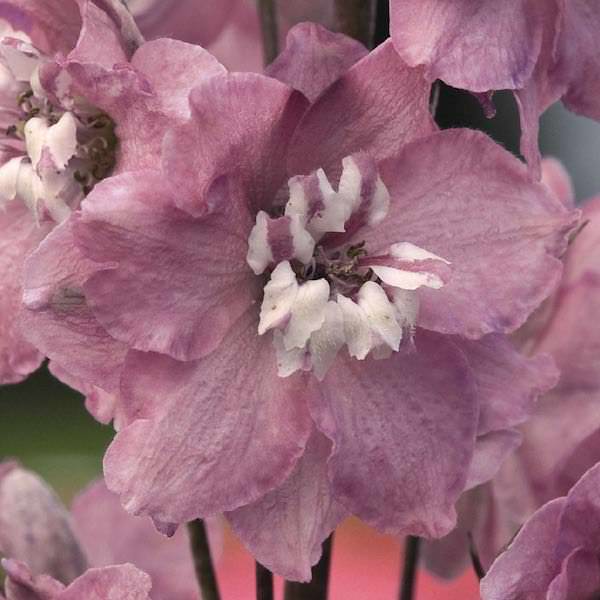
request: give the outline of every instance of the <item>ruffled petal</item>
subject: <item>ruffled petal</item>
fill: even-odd
[[[419,332],[415,338],[416,352],[397,354],[387,360],[367,359],[363,362],[339,358],[329,371],[321,387],[321,395],[312,402],[311,411],[318,427],[335,443],[330,463],[330,475],[335,495],[353,513],[380,530],[392,533],[439,537],[449,532],[455,524],[456,514],[453,506],[464,487],[473,451],[477,424],[478,407],[470,372],[460,352],[442,338]]]
[[[392,197],[389,215],[377,228],[362,234],[371,252],[381,252],[398,240],[410,241],[452,262],[452,279],[440,290],[419,289],[421,304],[419,325],[444,333],[459,333],[470,338],[478,338],[487,333],[512,331],[522,324],[528,316],[557,285],[562,269],[559,258],[566,248],[568,235],[578,221],[578,214],[567,210],[544,186],[531,182],[524,165],[481,133],[465,130],[448,130],[410,144],[398,156],[383,163],[379,172]]]
[[[73,228],[78,216],[74,214],[70,219],[54,229],[26,262],[23,275],[24,285],[23,299],[24,307],[20,315],[21,327],[26,338],[72,376],[88,384],[99,386],[108,392],[117,390],[121,366],[126,352],[126,347],[108,335],[93,315],[83,294],[82,285],[90,275],[103,266],[84,257],[75,244]]]
[[[321,555],[321,545],[346,515],[346,511],[333,496],[327,473],[327,460],[331,452],[331,443],[321,434],[315,431],[310,438],[303,456],[288,479],[280,486],[253,503],[229,513],[227,517],[236,533],[260,563],[273,572],[289,580],[309,581],[311,577],[311,567],[318,562]]]
[[[563,562],[561,571],[549,586],[545,600],[564,600],[593,598],[600,588],[600,567],[596,553],[582,548],[572,551]]]
[[[110,266],[94,274],[84,285],[86,298],[96,316],[110,334],[138,350],[162,352],[180,360],[195,359],[207,354],[217,346],[240,315],[255,301],[259,282],[246,263],[247,240],[252,224],[243,195],[223,180],[214,186],[204,216],[195,218],[177,208],[163,176],[159,172],[147,171],[125,174],[100,182],[82,205],[82,216],[76,231],[77,243],[87,257]]]
[[[170,130],[165,139],[164,148],[163,169],[169,176],[177,195],[177,205],[193,214],[201,213],[206,201],[206,195],[215,180],[224,175],[235,175],[248,195],[253,210],[266,209],[273,204],[277,192],[286,180],[285,163],[291,136],[307,105],[307,101],[299,92],[273,79],[249,73],[232,73],[227,75],[217,75],[200,83],[190,94],[192,117],[188,123]]]
[[[354,64],[364,57],[369,52],[362,44],[344,35],[331,32],[316,23],[307,22],[296,25],[287,33],[286,47],[266,70],[266,74],[287,84],[301,92],[312,102],[331,84],[341,76]]]
[[[422,69],[410,69],[400,59],[389,41],[383,44],[353,66],[322,94],[305,115],[293,139],[288,160],[288,170],[291,175],[305,174],[322,167],[333,180],[341,171],[342,158],[363,150],[379,161],[395,154],[407,143],[435,131],[436,127],[430,114],[429,105],[430,86],[424,78]]]
[[[428,80],[441,79],[452,86],[476,92],[484,92],[491,90],[521,88],[531,76],[540,52],[542,34],[541,3],[531,0],[509,0],[499,3],[492,1],[455,0],[451,2],[438,2],[434,0],[392,0],[390,16],[392,40],[401,57],[411,66],[426,65]]]
[[[106,566],[130,561],[148,574],[152,580],[152,596],[158,599],[176,598],[180,600],[199,600],[199,595],[186,528],[180,528],[170,539],[157,532],[150,519],[134,517],[126,513],[119,503],[117,496],[107,490],[103,481],[96,481],[77,496],[72,507],[74,527],[78,537],[91,562],[97,566]],[[211,520],[209,524],[209,534],[212,554],[215,558],[220,552],[221,532],[217,521]]]
[[[26,258],[33,251],[48,232],[48,225],[37,225],[29,210],[18,201],[11,201],[5,209],[0,209],[0,270],[2,277],[0,288],[0,384],[16,383],[22,380],[38,368],[44,357],[24,337],[17,319],[21,303],[22,289],[22,269]]]
[[[164,356],[134,352],[129,356],[123,377],[122,401],[130,419],[139,419],[120,431],[105,457],[105,474],[108,487],[119,494],[126,509],[135,514],[148,514],[159,521],[178,523],[224,510],[232,510],[253,501],[282,483],[291,472],[304,449],[311,427],[306,405],[308,390],[303,379],[295,376],[285,379],[277,377],[275,354],[270,337],[257,335],[257,317],[250,312],[238,321],[215,351],[201,361],[182,363]]]
[[[535,600],[544,600],[547,588],[561,566],[555,555],[555,548],[558,532],[558,523],[566,501],[564,498],[558,498],[545,505],[524,525],[507,550],[496,559],[481,583],[481,592],[482,600],[520,600],[525,597]]]

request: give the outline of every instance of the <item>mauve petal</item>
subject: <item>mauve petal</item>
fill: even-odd
[[[72,61],[67,62],[67,69],[81,93],[92,103],[110,115],[116,124],[116,134],[119,140],[116,172],[146,168],[155,168],[159,165],[163,138],[168,128],[189,118],[190,113],[188,99],[189,91],[204,79],[225,71],[223,66],[204,49],[174,40],[160,39],[142,45],[134,54],[130,64],[122,64],[109,68]]]
[[[558,258],[566,248],[568,235],[578,221],[578,212],[569,212],[543,185],[531,182],[526,168],[521,162],[483,134],[469,130],[446,130],[410,144],[397,156],[381,164],[380,173],[391,194],[390,212],[384,221],[371,231],[362,232],[371,252],[383,251],[394,242],[409,241],[452,262],[452,279],[440,290],[419,289],[421,307],[418,325],[444,333],[455,333],[477,339],[487,333],[512,331],[521,325],[527,317],[556,286],[562,271],[562,263]]]
[[[550,356],[540,355],[530,358],[522,355],[516,350],[507,337],[495,334],[490,334],[478,340],[454,339],[455,344],[464,352],[474,373],[480,397],[479,435],[516,426],[527,420],[534,408],[534,404],[538,397],[556,385],[559,374]],[[507,389],[507,382],[512,383]]]
[[[4,583],[7,600],[54,600],[59,598],[65,586],[48,575],[40,575],[34,576],[25,563],[16,560],[8,559],[1,559],[0,564],[6,574],[6,578]]]
[[[82,28],[76,46],[68,55],[68,60],[80,63],[91,63],[109,69],[117,63],[126,62],[128,57],[127,52],[124,46],[120,31],[113,20],[91,0],[77,0],[81,12]]]
[[[600,120],[600,40],[598,33],[600,26],[600,8],[595,0],[560,0],[562,18],[555,51],[558,59],[557,69],[560,77],[568,83],[567,93],[563,97],[563,101],[570,110],[594,119]]]
[[[230,18],[232,12],[240,2],[236,0],[220,0],[216,2],[206,2],[202,0],[142,0],[137,2],[133,0],[130,4],[131,9],[140,28],[148,39],[163,37],[173,38],[202,46],[207,46],[218,37]]]
[[[467,481],[465,485],[466,489],[471,489],[486,482],[491,480],[496,474],[508,455],[509,455],[520,445],[522,438],[521,434],[517,431],[513,430],[500,430],[480,435],[477,439],[472,459],[470,464]]]
[[[560,562],[555,555],[555,544],[557,539],[559,518],[566,503],[566,498],[560,498],[550,502],[537,511],[530,520],[526,522],[506,551],[497,558],[481,582],[481,600],[522,600],[526,598],[533,600],[544,600],[547,587],[560,569]]]
[[[359,42],[342,34],[334,33],[315,23],[306,22],[295,26],[287,34],[286,47],[266,70],[266,74],[285,83],[300,91],[312,102],[331,84],[341,76],[354,64],[368,54],[367,49]]]
[[[25,259],[34,250],[49,231],[49,225],[37,225],[28,209],[18,199],[9,203],[5,209],[0,209],[0,270],[2,277],[0,288],[0,384],[18,383],[38,368],[44,358],[23,336],[16,318],[20,310],[22,291],[22,270]]]
[[[566,89],[566,84],[556,75],[554,62],[556,39],[556,33],[560,28],[561,13],[557,1],[546,2],[535,0],[541,9],[542,28],[543,32],[541,49],[537,63],[531,77],[521,89],[515,91],[515,98],[519,107],[521,131],[521,151],[536,178],[540,177],[540,156],[538,139],[539,131],[539,117],[548,107],[560,98]]]
[[[561,201],[568,208],[574,207],[575,203],[575,193],[572,180],[568,172],[562,163],[557,159],[553,157],[544,157],[541,162],[541,180]]]
[[[96,273],[83,285],[87,300],[97,318],[110,334],[138,350],[160,352],[181,360],[196,359],[212,351],[221,341],[238,318],[255,300],[260,282],[246,264],[247,238],[253,223],[243,195],[226,180],[219,181],[210,192],[204,215],[196,218],[177,208],[165,179],[159,172],[147,171],[122,174],[99,183],[82,205],[82,217],[76,232],[77,243],[86,255],[97,262],[110,263],[111,267]]]
[[[416,352],[397,354],[386,360],[368,359],[362,362],[339,357],[326,376],[319,396],[311,403],[311,412],[318,426],[334,443],[334,452],[329,462],[334,494],[353,513],[380,530],[400,535],[411,534],[429,537],[439,537],[448,533],[455,524],[454,504],[464,487],[474,447],[478,413],[476,391],[467,364],[460,352],[447,340],[421,331],[416,335]]]
[[[424,80],[422,69],[410,69],[400,60],[389,40],[358,62],[328,88],[311,107],[301,122],[291,144],[288,168],[290,175],[308,173],[322,166],[330,175],[341,173],[341,159],[358,151],[365,151],[378,160],[395,155],[406,143],[435,131],[436,127],[430,114],[429,105],[430,85]]]
[[[102,266],[84,257],[77,247],[73,235],[74,223],[79,215],[75,214],[51,232],[26,262],[24,270],[24,306],[20,316],[22,330],[28,339],[47,356],[74,377],[88,384],[100,386],[107,391],[117,390],[120,370],[127,349],[124,345],[109,336],[93,315],[83,294],[82,285],[90,275]]]
[[[150,519],[130,516],[121,506],[116,495],[108,491],[102,480],[92,484],[77,496],[73,503],[72,510],[75,531],[92,564],[96,566],[105,566],[130,561],[149,575],[152,580],[152,600],[169,600],[173,598],[180,600],[196,600],[200,598],[187,534],[185,528],[181,528],[170,539],[157,532]],[[213,556],[219,551],[220,529],[217,522],[211,521],[208,525]]]
[[[148,575],[129,563],[122,565],[91,569],[81,576],[56,598],[57,600],[150,600],[151,581]]]
[[[11,0],[0,5],[0,18],[9,22],[14,29],[24,31],[32,40],[35,46],[45,53],[51,55],[57,52],[67,53],[74,48],[81,30],[81,18],[79,9],[75,0],[62,0],[58,3],[54,0]]]
[[[556,552],[559,560],[564,559],[574,548],[583,547],[596,553],[600,545],[600,500],[600,462],[583,474],[579,480],[568,493],[564,509],[560,519]]]
[[[276,80],[259,75],[246,73],[233,73],[225,75],[217,75],[200,83],[190,94],[192,117],[188,123],[170,130],[165,137],[163,164],[164,172],[168,173],[176,193],[177,205],[193,214],[201,214],[211,185],[223,175],[234,175],[239,178],[252,206],[256,210],[271,206],[276,193],[286,180],[285,159],[292,134],[307,105],[306,99],[298,92]]]
[[[600,567],[597,556],[593,552],[580,548],[575,550],[564,560],[561,571],[551,583],[543,600],[593,600],[600,589]]]
[[[119,494],[126,509],[135,514],[148,514],[159,521],[177,523],[225,510],[231,510],[254,501],[283,482],[291,472],[303,452],[311,427],[306,406],[308,391],[301,376],[284,379],[278,378],[275,354],[270,336],[258,337],[257,332],[257,316],[251,310],[233,326],[216,351],[199,361],[182,363],[164,356],[132,352],[129,356],[123,378],[122,401],[130,419],[139,419],[119,432],[105,456],[105,474],[108,487]]]
[[[441,79],[452,86],[478,92],[485,92],[489,90],[520,88],[530,77],[539,55],[542,36],[542,22],[539,14],[541,7],[537,0],[505,0],[500,3],[490,0],[453,0],[447,3],[436,0],[391,0],[390,9],[391,34],[397,51],[410,66],[426,65],[429,80]]]
[[[348,513],[333,497],[327,474],[327,460],[331,453],[331,442],[315,430],[309,440],[304,454],[287,480],[280,486],[253,503],[227,514],[234,531],[258,561],[273,572],[289,580],[308,582],[311,578],[311,568],[321,558],[321,545]]]
[[[118,431],[123,422],[122,418],[117,394],[108,392],[99,387],[85,381],[72,375],[56,362],[50,360],[48,368],[52,375],[65,384],[78,391],[85,396],[85,406],[89,413],[99,422],[103,424],[109,424],[112,420],[114,428]]]
[[[26,562],[33,574],[48,574],[68,584],[86,569],[86,560],[72,532],[68,513],[55,493],[36,475],[21,468],[16,463],[2,463],[0,474],[0,555]]]

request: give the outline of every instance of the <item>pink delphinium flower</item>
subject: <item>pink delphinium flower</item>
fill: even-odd
[[[76,497],[70,515],[51,489],[37,476],[13,463],[0,463],[0,554],[9,560],[5,568],[9,577],[8,589],[17,585],[43,590],[44,582],[62,591],[63,584],[70,584],[77,590],[100,579],[116,587],[123,595],[117,596],[101,595],[98,599],[127,598],[123,583],[131,576],[132,589],[142,594],[140,598],[156,600],[199,600],[199,594],[186,531],[181,529],[171,540],[157,533],[149,519],[131,517],[121,507],[116,496],[107,490],[103,482],[97,481]],[[211,546],[218,551],[220,531],[216,522],[210,522]],[[93,598],[84,594],[77,598]]]
[[[470,533],[477,551],[485,567],[489,566],[497,554],[512,538],[522,523],[547,501],[565,494],[586,470],[597,462],[600,436],[600,327],[595,316],[600,306],[600,197],[586,201],[583,207],[583,228],[572,242],[566,255],[563,278],[559,289],[532,317],[514,338],[515,344],[524,352],[532,356],[540,353],[551,354],[560,370],[560,380],[555,388],[541,397],[530,420],[521,427],[523,441],[520,447],[505,463],[496,477],[487,485],[474,491],[462,501],[458,528],[445,539],[432,543],[426,552],[427,565],[438,575],[453,577],[469,564],[468,550]],[[553,159],[543,159],[543,180],[565,204],[571,205],[574,199],[571,182],[563,167]]]
[[[22,379],[39,366],[43,356],[22,337],[17,319],[21,296],[22,264],[26,257],[53,228],[77,210],[82,199],[98,181],[110,173],[156,164],[163,133],[167,127],[188,117],[187,94],[193,82],[223,69],[213,58],[200,48],[171,40],[158,40],[144,44],[129,14],[118,1],[65,0],[56,6],[37,0],[32,2],[5,2],[0,9],[0,18],[5,25],[0,46],[0,102],[3,128],[0,175],[0,258],[3,276],[0,291],[0,383],[13,383]]]
[[[539,175],[538,122],[540,114],[554,102],[561,99],[570,110],[600,121],[600,39],[597,33],[600,23],[600,5],[594,0],[507,0],[503,2],[463,0],[440,2],[436,0],[391,0],[391,33],[397,50],[410,66],[424,65],[430,81],[439,78],[453,86],[479,93],[503,89],[514,89],[521,113],[522,151]]]
[[[559,259],[576,218],[542,186],[531,182],[524,165],[480,133],[457,130],[438,133],[429,113],[429,87],[420,70],[405,67],[388,42],[350,68],[338,59],[343,74],[325,91],[306,89],[314,104],[276,79],[250,74],[215,75],[190,93],[191,119],[165,137],[162,168],[121,175],[105,180],[84,203],[83,211],[53,231],[27,263],[26,327],[66,371],[73,373],[82,347],[110,337],[127,350],[123,366],[113,371],[120,376],[118,407],[120,431],[104,459],[107,481],[131,512],[151,515],[158,523],[179,522],[225,510],[235,530],[263,564],[290,579],[308,579],[322,541],[349,511],[383,531],[440,537],[455,525],[454,503],[465,489],[490,478],[519,437],[512,427],[524,420],[536,395],[555,383],[554,367],[544,358],[523,359],[502,335],[516,329],[553,288],[562,271]],[[82,290],[80,321],[75,327],[57,268],[73,270]],[[301,68],[284,59],[276,75],[303,90],[307,84]],[[317,51],[320,45],[331,70],[331,40],[305,29]],[[296,59],[315,69],[311,53],[299,52]],[[65,248],[75,247],[78,254],[65,266]],[[338,36],[340,52],[355,44]],[[323,86],[335,79],[328,71]]]
[[[596,465],[587,471],[565,496],[552,500],[539,509],[525,524],[505,552],[498,557],[481,583],[482,600],[565,600],[570,599],[584,600],[597,598],[600,591],[600,565],[598,554],[600,547],[600,465]]]

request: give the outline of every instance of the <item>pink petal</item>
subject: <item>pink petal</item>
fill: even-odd
[[[364,57],[368,52],[362,44],[344,35],[331,32],[316,23],[305,22],[295,26],[287,33],[286,47],[266,70],[268,75],[283,82],[300,91],[312,102],[331,84],[341,76],[354,64]]]
[[[501,89],[521,88],[531,75],[539,55],[542,35],[542,23],[538,12],[542,10],[538,2],[527,0],[508,0],[498,3],[493,0],[454,0],[450,2],[440,2],[436,0],[391,0],[390,10],[392,39],[399,54],[411,66],[426,65],[428,80],[441,79],[452,86],[478,92]]]
[[[600,40],[598,36],[598,30],[600,26],[600,8],[595,0],[570,0],[559,2],[562,10],[562,19],[556,47],[559,76],[568,82],[568,90],[563,100],[570,110],[594,119],[600,120]]]
[[[167,357],[153,354],[131,353],[123,377],[122,400],[129,417],[139,419],[119,432],[105,458],[105,474],[108,487],[119,494],[126,509],[135,514],[148,514],[160,521],[178,523],[224,510],[231,510],[254,501],[284,481],[302,454],[310,431],[310,423],[305,404],[308,391],[301,377],[281,379],[277,376],[275,355],[271,339],[257,336],[257,315],[247,314],[239,319],[217,349],[200,361],[181,363]]]
[[[331,452],[331,443],[315,430],[309,440],[304,454],[289,477],[284,483],[255,502],[231,512],[227,516],[234,530],[258,561],[273,572],[289,580],[300,581],[309,581],[311,577],[311,568],[321,557],[321,545],[348,513],[333,497],[327,474],[327,460]]]
[[[541,162],[542,182],[560,199],[567,208],[572,208],[575,203],[575,193],[570,175],[562,163],[558,159],[551,157],[544,157]]]
[[[497,558],[481,583],[481,592],[482,600],[520,600],[527,598],[543,600],[548,586],[557,572],[560,564],[555,557],[555,545],[558,531],[558,522],[566,501],[564,498],[558,498],[545,505],[525,524],[507,550]]]
[[[7,600],[52,600],[59,598],[65,586],[48,575],[40,575],[34,576],[25,563],[11,559],[1,559],[0,564],[6,574],[6,578],[4,584]]]
[[[109,336],[90,311],[82,290],[82,285],[92,273],[103,266],[84,257],[77,248],[73,236],[74,221],[79,217],[75,215],[54,230],[28,259],[24,271],[24,307],[21,313],[21,324],[23,332],[32,343],[73,377],[88,384],[99,386],[107,391],[116,390],[126,347]]]
[[[141,2],[141,8],[137,8],[135,2],[132,3],[132,9],[137,23],[144,34],[149,39],[164,37],[173,38],[202,46],[206,46],[216,39],[229,20],[232,12],[240,2],[236,0],[221,0],[215,3],[207,3],[200,0],[155,0]]]
[[[545,600],[564,600],[593,598],[600,588],[600,566],[595,552],[580,548],[572,551],[563,562],[561,571],[549,586]]]
[[[422,69],[410,69],[403,64],[388,40],[353,66],[319,97],[304,117],[294,137],[290,150],[288,165],[289,172],[294,175],[309,172],[322,166],[329,175],[341,173],[341,159],[360,150],[379,160],[395,155],[408,142],[432,132],[436,129],[429,111],[430,85],[424,80]]]
[[[34,574],[48,574],[66,583],[71,581],[86,569],[86,560],[71,529],[68,513],[60,500],[49,486],[37,476],[13,463],[1,463],[0,468],[0,555],[26,562]]]
[[[79,539],[91,562],[97,566],[106,566],[130,561],[145,572],[149,574],[152,580],[152,596],[154,600],[166,600],[174,597],[180,600],[198,600],[199,594],[189,543],[185,528],[179,529],[172,538],[167,538],[156,531],[150,519],[132,516],[125,512],[119,503],[117,495],[110,493],[101,480],[92,484],[75,498],[72,508],[74,526]],[[218,551],[220,532],[215,522],[211,522],[210,537],[213,554]]]
[[[380,173],[391,194],[390,213],[378,227],[364,236],[371,253],[382,251],[398,240],[409,241],[452,262],[452,279],[440,290],[423,290],[419,292],[421,301],[420,325],[444,333],[458,333],[475,339],[487,333],[512,331],[522,324],[527,317],[556,286],[561,272],[561,262],[556,258],[564,252],[568,235],[577,221],[578,213],[570,213],[541,185],[532,183],[523,164],[481,133],[465,130],[448,130],[410,144],[396,157],[381,165]]]
[[[19,200],[8,203],[5,210],[0,209],[0,270],[2,277],[0,288],[0,384],[16,383],[22,380],[38,368],[43,359],[42,355],[24,338],[16,318],[21,304],[22,288],[22,269],[25,260],[49,231],[49,225],[37,225],[28,209]]]
[[[149,576],[130,564],[91,569],[74,582],[55,599],[57,600],[117,600],[150,600],[151,581]]]
[[[460,353],[445,339],[418,332],[415,353],[396,354],[388,360],[366,360],[360,363],[351,359],[341,359],[330,369],[321,389],[321,396],[313,401],[311,411],[318,426],[334,443],[334,451],[329,463],[334,493],[350,511],[382,531],[403,535],[408,533],[430,537],[439,537],[449,532],[455,524],[454,504],[464,487],[474,447],[478,408],[470,373]]]
[[[200,83],[190,94],[192,117],[187,124],[172,129],[165,138],[163,168],[168,173],[176,191],[177,205],[193,214],[201,214],[210,186],[221,176],[229,174],[238,177],[254,209],[266,208],[272,205],[276,193],[286,180],[285,160],[291,136],[308,103],[302,95],[276,80],[253,74],[232,73],[227,75],[217,75]]]
[[[214,187],[203,217],[195,218],[177,208],[163,176],[159,172],[147,171],[120,175],[101,182],[84,202],[76,236],[82,252],[95,261],[110,264],[111,268],[95,273],[84,285],[86,298],[95,315],[110,334],[138,350],[161,352],[182,360],[199,358],[217,347],[239,316],[256,300],[258,280],[246,264],[247,240],[252,224],[243,196],[224,180]]]
[[[520,354],[505,336],[497,335],[489,335],[477,341],[455,339],[455,343],[465,354],[475,376],[481,400],[481,407],[479,423],[479,435],[503,429],[508,429],[525,422],[533,411],[537,398],[555,386],[558,380],[558,372],[551,358],[546,355],[539,355],[533,358],[528,358]],[[507,388],[507,381],[512,384]]]

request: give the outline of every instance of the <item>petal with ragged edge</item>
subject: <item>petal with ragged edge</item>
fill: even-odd
[[[182,360],[194,359],[210,352],[218,345],[234,322],[256,299],[258,280],[246,264],[247,240],[252,225],[243,194],[223,180],[213,187],[210,205],[202,217],[194,218],[176,207],[169,187],[161,173],[149,171],[122,175],[100,182],[82,205],[82,216],[77,225],[76,242],[85,255],[97,262],[109,264],[110,268],[95,273],[84,285],[86,299],[94,314],[110,334],[138,350],[161,352]]]
[[[467,364],[452,344],[437,336],[420,332],[415,337],[416,352],[397,354],[387,360],[367,359],[361,362],[339,357],[328,373],[320,389],[322,394],[311,403],[311,412],[318,427],[334,442],[334,450],[329,463],[334,494],[350,511],[378,529],[393,533],[438,537],[447,534],[455,523],[454,503],[464,488],[474,446],[478,412],[475,390]]]
[[[258,561],[276,574],[295,581],[309,581],[311,577],[311,567],[318,562],[321,554],[321,545],[348,512],[334,498],[327,474],[327,460],[331,452],[331,443],[321,434],[315,431],[309,440],[304,454],[287,480],[280,486],[253,503],[226,514],[234,530]]]
[[[130,420],[139,419],[120,431],[105,457],[105,474],[108,487],[121,495],[121,499],[129,512],[147,514],[161,521],[178,523],[224,510],[231,510],[255,500],[284,481],[302,454],[311,427],[306,405],[308,390],[302,377],[293,376],[284,380],[277,376],[275,354],[270,336],[257,336],[257,316],[250,311],[235,324],[217,349],[200,361],[183,363],[155,354],[131,353],[125,366],[121,400]]]
[[[78,249],[74,240],[73,227],[79,215],[74,214],[70,219],[53,230],[26,262],[23,275],[24,286],[23,305],[20,316],[21,327],[27,339],[70,374],[85,383],[99,386],[108,391],[113,391],[117,389],[121,365],[125,357],[126,347],[108,335],[90,310],[82,290],[83,284],[92,273],[103,266],[84,257]]]
[[[288,32],[286,40],[286,47],[266,70],[266,74],[287,84],[301,92],[312,102],[331,84],[341,76],[354,64],[364,57],[369,52],[362,44],[342,34],[333,33],[316,23],[305,22],[297,25]]]
[[[408,142],[432,132],[436,129],[429,111],[430,85],[424,80],[422,69],[411,69],[402,62],[388,40],[352,67],[326,90],[311,107],[301,122],[291,144],[288,168],[290,175],[306,174],[318,168],[324,168],[330,178],[341,173],[341,159],[361,150],[379,161],[395,154]],[[378,81],[378,85],[373,85],[373,81]]]
[[[2,274],[2,281],[0,287],[0,384],[18,383],[39,367],[43,359],[39,351],[26,340],[16,319],[20,308],[22,292],[22,268],[25,260],[48,232],[47,225],[37,226],[30,212],[19,201],[13,201],[4,209],[0,209],[0,267]]]
[[[217,75],[200,83],[190,94],[192,117],[188,123],[172,129],[167,133],[164,144],[163,169],[170,177],[177,195],[177,205],[193,214],[202,212],[207,193],[215,180],[227,174],[238,177],[254,210],[267,209],[273,204],[277,192],[286,180],[285,161],[291,137],[299,120],[307,106],[307,101],[300,93],[274,79],[248,73],[232,73],[225,75]]]
[[[454,0],[450,2],[439,2],[435,0],[392,0],[390,6],[391,34],[395,47],[405,61],[411,66],[426,65],[429,80],[441,79],[452,86],[478,92],[502,89],[513,89],[522,87],[531,75],[539,56],[542,36],[542,23],[539,15],[540,7],[536,0],[508,0],[498,3],[493,0]]]
[[[481,133],[467,130],[447,130],[410,144],[397,156],[384,162],[379,171],[391,195],[390,212],[384,221],[371,231],[359,232],[372,253],[383,252],[393,243],[403,239],[431,251],[452,263],[452,278],[441,290],[419,289],[421,304],[419,325],[444,333],[459,333],[471,338],[478,338],[487,333],[512,331],[523,323],[527,317],[556,286],[563,267],[558,259],[566,248],[568,235],[577,222],[578,214],[569,212],[543,185],[532,183],[524,165]]]

